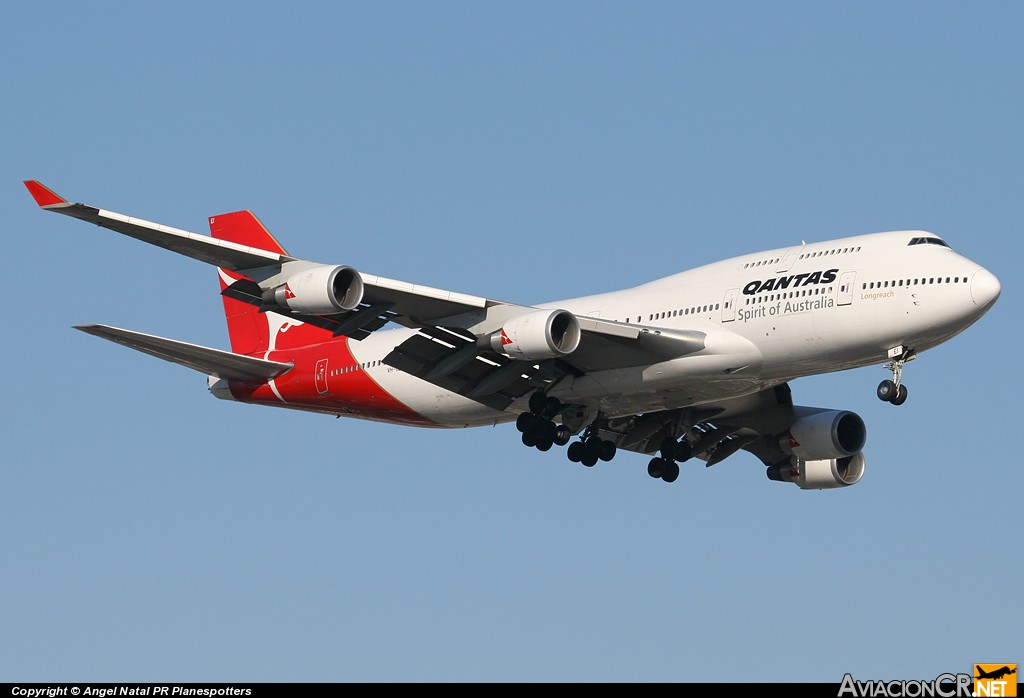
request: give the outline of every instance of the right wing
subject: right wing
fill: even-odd
[[[767,466],[789,457],[778,448],[778,437],[785,433],[802,408],[794,408],[790,387],[784,383],[755,393],[709,402],[697,406],[625,416],[609,420],[603,436],[617,442],[619,448],[643,454],[656,454],[664,440],[686,438],[692,450],[692,456],[704,460],[709,467],[727,458],[742,449],[752,453]]]

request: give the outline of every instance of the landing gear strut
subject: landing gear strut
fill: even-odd
[[[880,400],[901,406],[908,399],[908,389],[902,382],[902,371],[905,364],[917,357],[914,351],[899,346],[889,350],[890,363],[886,364],[885,368],[892,371],[893,376],[892,380],[883,380],[878,387],[876,393]]]
[[[673,437],[665,436],[660,445],[660,456],[653,458],[648,465],[648,473],[651,477],[671,483],[677,479],[680,473],[679,462],[684,462],[693,456],[692,445],[686,440],[676,441]]]

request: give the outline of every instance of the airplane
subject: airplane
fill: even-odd
[[[976,665],[977,674],[975,678],[980,679],[990,679],[997,680],[1009,675],[1016,673],[1016,667],[1012,668],[1006,664],[1000,668],[990,672],[987,672]]]
[[[901,375],[906,364],[965,330],[989,310],[1002,292],[993,273],[959,254],[935,233],[913,230],[882,232],[782,247],[720,261],[621,290],[530,306],[444,290],[362,273],[347,265],[321,263],[289,255],[250,210],[210,216],[210,237],[67,200],[34,179],[24,184],[39,207],[104,227],[217,267],[231,350],[221,350],[101,324],[75,326],[79,330],[206,374],[210,393],[221,399],[419,427],[478,427],[514,422],[524,445],[544,451],[565,445],[568,459],[590,468],[624,450],[648,456],[648,476],[670,483],[679,478],[680,464],[696,458],[711,467],[743,449],[762,461],[769,480],[793,483],[805,491],[841,488],[859,483],[865,471],[866,426],[852,410],[796,406],[788,383],[797,378],[882,364],[892,375],[877,386],[878,399],[900,406],[909,396]]]

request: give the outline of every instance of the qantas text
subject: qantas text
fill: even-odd
[[[830,270],[776,277],[765,280],[757,280],[747,283],[742,290],[745,295],[755,295],[766,292],[812,285],[821,283],[825,284],[835,282],[839,269],[828,269]]]

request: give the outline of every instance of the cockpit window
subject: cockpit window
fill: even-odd
[[[946,242],[939,238],[935,237],[916,237],[911,239],[908,245],[933,244],[948,248],[951,248]]]

